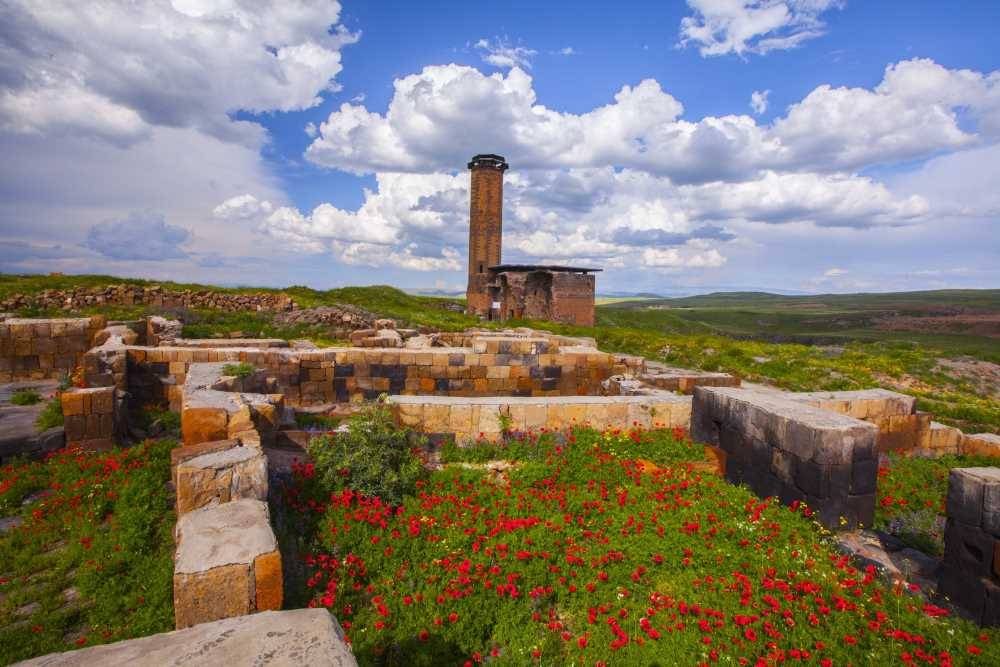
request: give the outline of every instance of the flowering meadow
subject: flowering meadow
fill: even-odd
[[[314,550],[306,556],[308,606],[327,608],[337,616],[361,664],[400,665],[553,665],[767,665],[785,662],[819,665],[920,664],[1000,664],[1000,632],[980,629],[952,616],[911,589],[888,586],[873,569],[859,570],[833,549],[807,507],[789,508],[757,497],[707,471],[701,450],[682,433],[663,430],[609,434],[581,428],[571,434],[526,436],[489,449],[446,447],[442,461],[481,461],[487,456],[518,461],[498,476],[471,465],[447,465],[423,478],[396,508],[342,487],[331,493],[313,464],[297,464],[284,501],[305,529],[314,528]]]
[[[877,501],[874,527],[897,537],[905,543],[928,554],[940,556],[944,550],[945,507],[950,469],[961,467],[991,467],[1000,464],[996,458],[977,456],[944,456],[936,459],[908,458],[890,455],[878,469]]]
[[[148,441],[130,448],[99,453],[69,449],[57,451],[42,461],[0,467],[0,517],[13,526],[0,534],[0,665],[50,652],[109,642],[173,629],[172,592],[172,561],[174,516],[168,490],[171,440]]]

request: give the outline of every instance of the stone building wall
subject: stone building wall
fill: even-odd
[[[500,305],[499,311],[495,314],[500,320],[519,319],[530,319],[556,321],[581,326],[590,326],[594,325],[595,278],[593,274],[568,271],[555,271],[539,268],[532,270],[513,270],[497,272],[494,277],[496,298]]]
[[[0,382],[9,382],[18,380],[62,378],[72,372],[92,345],[96,332],[104,327],[105,321],[102,315],[86,318],[33,319],[15,318],[0,319]]]

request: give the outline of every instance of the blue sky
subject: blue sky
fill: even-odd
[[[996,225],[1000,216],[1000,51],[989,48],[1000,25],[1000,2],[874,2],[827,0],[699,0],[651,3],[493,3],[285,2],[262,9],[243,0],[179,0],[169,3],[109,4],[104,19],[78,3],[11,3],[0,28],[0,151],[13,157],[0,166],[0,271],[94,272],[236,284],[335,286],[384,282],[407,287],[464,288],[467,205],[465,161],[473,152],[499,152],[508,156],[504,260],[603,265],[598,291],[684,293],[748,287],[801,292],[1000,286]]]

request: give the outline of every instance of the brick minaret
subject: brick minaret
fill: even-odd
[[[467,292],[467,309],[469,313],[489,317],[491,308],[491,297],[489,291],[489,267],[500,264],[502,237],[502,192],[503,172],[509,167],[502,156],[490,154],[478,154],[468,164],[471,174],[469,255],[469,274]]]

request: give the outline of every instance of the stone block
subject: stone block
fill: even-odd
[[[192,408],[184,408],[182,412],[182,436],[184,445],[192,445],[207,441],[228,440],[228,416],[225,408],[215,407],[194,407]]]
[[[246,498],[266,500],[268,491],[267,466],[266,459],[261,450],[250,447],[233,447],[228,449],[205,454],[179,464],[175,472],[177,516],[213,504],[219,504]]]
[[[970,526],[982,526],[984,503],[984,493],[987,485],[1000,485],[1000,469],[994,468],[954,468],[950,470],[946,507],[946,515]]]
[[[256,610],[256,595],[255,564],[259,558],[277,554],[277,543],[270,526],[266,502],[250,499],[243,499],[219,505],[212,505],[180,515],[175,529],[176,543],[174,578],[174,601],[175,621],[178,629],[223,618],[251,613]],[[272,589],[264,598],[272,601],[276,594]],[[273,561],[265,566],[273,568]]]
[[[254,559],[255,605],[255,611],[280,610],[283,602],[283,585],[282,562],[280,552],[276,550],[269,553],[258,556]]]
[[[178,465],[191,459],[199,457],[205,454],[231,449],[240,445],[238,440],[230,440],[208,441],[188,446],[179,446],[171,450],[171,460],[172,480],[176,488],[176,469]]]
[[[994,538],[975,526],[970,526],[949,516],[945,531],[945,544],[944,561],[948,566],[964,570],[978,576],[988,576],[992,573],[994,554]]]
[[[960,453],[967,456],[981,456],[1000,457],[1000,434],[986,433],[964,435],[962,439]]]

